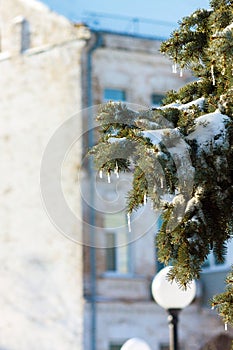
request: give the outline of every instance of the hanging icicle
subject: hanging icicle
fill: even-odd
[[[225,331],[229,330],[228,329],[228,325],[229,324],[225,323]]]
[[[108,172],[108,183],[111,183],[111,179],[110,172]]]
[[[128,229],[128,231],[131,232],[131,222],[130,213],[127,213]]]
[[[180,77],[183,77],[183,69],[181,67],[180,72]]]
[[[99,178],[102,179],[103,177],[103,171],[101,169],[99,172]]]
[[[215,81],[214,70],[214,66],[212,63],[211,68],[211,70],[212,82],[215,87]]]
[[[211,310],[214,310],[215,308],[214,304],[211,308]]]
[[[162,190],[164,185],[163,181],[163,177],[161,177],[160,179],[160,183]]]
[[[116,163],[116,167],[115,165],[114,173],[116,174],[117,178],[119,178],[119,169],[117,161]]]
[[[224,54],[223,59],[223,64],[222,75],[225,75],[226,73],[226,54]]]
[[[177,63],[175,62],[172,66],[172,73],[176,74],[177,72]]]
[[[145,192],[144,197],[144,207],[147,203],[147,196]]]

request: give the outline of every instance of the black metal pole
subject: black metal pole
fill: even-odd
[[[168,316],[169,331],[170,343],[170,350],[179,350],[178,337],[178,322],[179,318],[178,317],[180,310],[181,309],[169,309],[167,310],[169,315]]]

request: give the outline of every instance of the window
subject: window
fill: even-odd
[[[224,258],[225,258],[223,262],[222,263],[218,261],[216,256],[214,252],[212,251],[211,251],[203,265],[203,272],[216,271],[230,268],[233,262],[233,239],[232,239],[228,241],[227,246],[227,252]]]
[[[171,347],[167,344],[161,344],[159,348],[159,350],[169,350],[170,348]],[[179,347],[180,350],[184,350],[184,344],[182,345],[181,343]]]
[[[217,258],[215,253],[212,251],[211,251],[208,256],[205,262],[204,261],[203,267],[204,269],[208,268],[209,269],[215,269],[217,267],[225,265],[225,258],[223,262],[219,262]]]
[[[106,235],[107,244],[106,257],[106,270],[109,271],[117,271],[117,259],[116,238],[116,234],[114,233],[108,232]]]
[[[107,248],[105,249],[106,265],[106,272],[111,272],[115,273],[126,274],[131,272],[130,264],[131,246],[128,242],[129,240],[128,233],[129,235],[128,228],[126,222],[126,216],[124,212],[118,213],[105,213],[105,236],[106,244]]]
[[[122,346],[123,346],[123,344],[119,345],[121,344],[110,344],[109,350],[121,350]]]
[[[169,350],[169,348],[170,350],[169,345],[161,344],[159,349],[162,350]]]
[[[165,264],[160,262],[157,258],[156,261],[156,272],[158,272],[165,267]],[[161,228],[163,222],[162,217],[163,216],[160,216],[157,222],[157,227],[156,231],[158,232]],[[156,258],[158,255],[158,250],[156,247]]]
[[[21,36],[22,44],[21,48],[22,52],[30,48],[30,28],[29,23],[25,18],[22,22],[22,32]]]
[[[161,106],[162,101],[164,97],[164,95],[160,94],[153,93],[151,97],[151,100],[153,107],[157,107]]]
[[[14,38],[14,44],[16,49],[16,46],[20,53],[22,53],[30,48],[30,26],[28,21],[22,16],[16,16],[12,21]]]
[[[127,244],[123,246],[118,246],[119,234],[120,233],[114,232],[116,233],[108,232],[106,234],[106,238],[108,246],[108,248],[106,248],[106,271],[109,272],[113,272],[122,274],[126,274],[132,272],[130,271],[130,267],[129,254],[130,246],[131,245]],[[109,247],[109,242],[111,242],[110,245]]]
[[[111,101],[117,102],[118,101],[126,101],[126,94],[124,90],[116,89],[111,89],[107,88],[105,89],[104,90],[104,94],[103,98],[104,102]]]

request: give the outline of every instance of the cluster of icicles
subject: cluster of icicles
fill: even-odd
[[[130,213],[128,213],[127,215],[128,229],[130,233],[131,231],[131,224]],[[116,161],[115,170],[114,168],[114,173],[119,180],[119,168],[117,163]],[[148,205],[147,204],[147,193],[144,193],[143,202],[144,206]],[[111,182],[111,176],[109,171],[107,174],[108,183],[110,184]],[[160,181],[161,188],[164,188],[164,181],[162,177],[161,176]],[[103,177],[103,171],[102,168],[99,172],[99,176],[101,180]],[[151,205],[153,210],[153,202]]]
[[[211,68],[211,72],[212,82],[215,87],[215,79],[214,70],[214,66],[212,63]],[[174,64],[173,62],[172,69],[172,73],[177,74],[178,67],[176,61]],[[183,77],[183,70],[184,69],[180,68],[180,77]]]
[[[118,179],[119,177],[119,168],[117,162],[116,161],[116,165],[115,167],[114,172],[116,175]],[[111,183],[111,178],[110,173],[109,171],[107,175],[108,179],[108,183]],[[102,180],[103,176],[103,172],[102,168],[99,172],[99,176]]]
[[[178,67],[176,61],[172,66],[172,73],[177,74],[177,69]],[[180,68],[180,77],[183,77],[183,70],[184,69]]]
[[[127,217],[128,227],[129,232],[131,232],[131,222],[130,213],[127,213]],[[119,168],[117,162],[116,163],[114,171],[114,173],[118,179],[119,177]],[[110,172],[107,173],[108,183],[111,183],[111,177]],[[99,172],[99,176],[102,180],[103,176],[103,172],[102,168]],[[147,200],[146,195],[145,193],[144,198],[144,205],[145,205]]]

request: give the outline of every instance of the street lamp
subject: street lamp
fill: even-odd
[[[147,343],[143,340],[139,338],[131,338],[125,342],[121,348],[121,350],[151,350],[151,349]]]
[[[170,338],[170,350],[178,350],[178,333],[177,329],[178,325],[178,316],[180,311],[191,303],[195,296],[196,292],[196,286],[195,281],[190,282],[186,289],[182,289],[175,281],[169,281],[167,275],[172,267],[168,266],[159,271],[159,272],[154,278],[152,284],[152,294],[155,301],[162,307],[167,310],[168,314],[169,314],[168,318]]]

